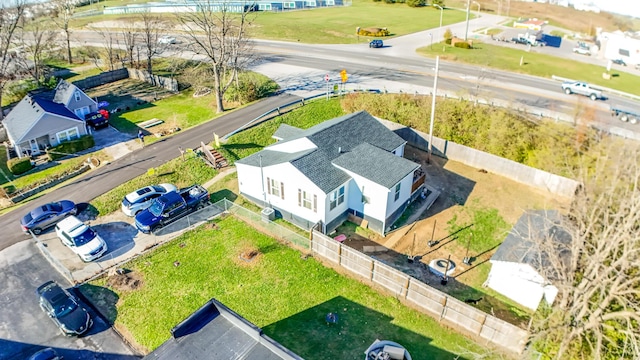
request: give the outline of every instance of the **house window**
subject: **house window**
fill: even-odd
[[[295,8],[295,2],[285,2],[284,1],[283,6],[285,9],[288,8],[293,8],[291,9]]]
[[[59,143],[60,142],[69,141],[74,139],[79,138],[78,129],[76,128],[72,128],[67,130],[59,132],[55,135]]]
[[[304,3],[306,7],[316,7],[316,1],[305,1],[305,3]]]
[[[312,210],[317,213],[317,196],[310,193],[309,192],[298,189],[298,206],[306,208]]]
[[[330,202],[330,210],[332,210],[338,205],[342,204],[344,201],[344,187],[345,186],[341,187],[337,190],[331,193]]]
[[[401,183],[398,183],[395,188],[395,197],[394,201],[397,201],[399,199],[400,195]]]
[[[259,4],[258,7],[259,10],[264,11],[268,11],[272,10],[272,5],[270,4]]]
[[[273,179],[267,178],[268,193],[275,196],[279,197],[284,200],[284,183],[277,181]]]
[[[327,0],[326,3],[327,6],[333,6],[335,5],[335,1],[333,0]]]
[[[77,91],[74,93],[75,99],[76,101],[80,101],[81,97],[80,93],[81,92]]]

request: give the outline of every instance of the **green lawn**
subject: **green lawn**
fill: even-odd
[[[277,13],[269,12],[258,13],[254,23],[256,28],[251,32],[255,38],[291,41],[298,41],[306,43],[354,43],[360,41],[369,41],[368,37],[358,37],[356,33],[356,27],[366,28],[371,27],[387,28],[393,36],[404,35],[439,26],[440,16],[440,10],[433,7],[412,8],[404,4],[387,4],[383,2],[374,2],[370,0],[354,0],[351,6]],[[443,26],[465,20],[465,13],[457,10],[444,10],[443,15]]]
[[[325,121],[345,114],[341,107],[339,99],[334,98],[328,101],[324,99],[320,99],[310,102],[306,102],[304,106],[296,109],[282,116],[277,117],[244,131],[238,133],[230,137],[226,143],[222,145],[221,151],[226,158],[232,162],[250,155],[261,150],[265,146],[276,142],[276,140],[271,137],[282,123],[305,129],[313,126]]]
[[[370,0],[353,0],[352,5],[294,11],[276,12],[255,12],[254,25],[250,36],[261,39],[270,39],[288,41],[299,41],[305,43],[322,43],[331,44],[365,42],[369,39],[365,37],[357,37],[355,28],[378,27],[387,27],[393,36],[404,35],[439,26],[440,16],[440,10],[432,7],[412,8],[404,4],[387,4],[383,2],[374,2]],[[140,18],[135,15],[101,15],[96,16],[77,18],[73,20],[73,27],[83,27],[96,22],[107,20],[118,20],[126,18]],[[442,18],[443,26],[465,20],[465,13],[462,11],[445,9]],[[100,9],[103,4],[108,6],[123,5],[136,2],[130,1],[119,2],[109,1],[100,4]],[[164,19],[175,20],[175,14],[160,14]],[[92,10],[95,7],[84,7]]]
[[[210,299],[217,299],[262,329],[264,333],[306,359],[360,359],[365,348],[376,339],[388,339],[400,342],[410,351],[414,359],[452,359],[458,354],[471,352],[484,353],[484,349],[456,332],[441,326],[432,318],[403,305],[393,297],[382,295],[361,282],[341,275],[312,258],[302,258],[298,252],[257,231],[236,218],[229,217],[215,221],[215,226],[208,225],[184,234],[167,245],[129,263],[125,266],[142,279],[142,286],[135,290],[120,291],[115,287],[107,288],[105,278],[83,285],[80,289],[114,321],[117,327],[131,334],[137,343],[152,351],[170,337],[169,330]],[[246,263],[237,257],[246,250],[259,250],[259,256],[250,263]],[[327,326],[324,317],[329,312],[338,313],[339,320],[336,326]]]
[[[483,43],[475,41],[474,49],[468,50],[457,48],[441,43],[432,48],[428,47],[419,48],[417,53],[430,57],[440,56],[442,60],[466,63],[549,78],[554,75],[566,78],[580,80],[634,94],[640,95],[640,76],[632,75],[628,73],[612,70],[613,75],[609,81],[602,78],[602,74],[606,69],[600,66],[570,60],[549,55],[532,52],[527,52],[521,49],[515,49]],[[520,58],[524,56],[524,64],[520,66]]]

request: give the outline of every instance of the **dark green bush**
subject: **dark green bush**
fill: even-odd
[[[446,40],[445,38],[445,43],[449,45],[451,45],[452,40],[451,38],[447,38]]]
[[[80,151],[93,147],[95,143],[93,136],[89,135],[85,135],[78,139],[64,142],[59,145],[48,150],[48,156],[50,161],[62,158],[70,154],[74,154]]]
[[[31,163],[31,159],[28,157],[24,157],[22,158],[14,158],[7,161],[7,167],[14,175],[18,175],[28,171],[33,167]]]
[[[250,72],[243,72],[239,74],[239,80],[237,86],[235,82],[228,88],[224,95],[224,100],[230,102],[235,101],[244,104],[269,96],[278,90],[278,85],[272,80],[262,75]]]
[[[470,44],[466,42],[458,42],[453,46],[456,47],[466,49],[470,49],[472,48]]]
[[[410,7],[422,7],[426,5],[426,0],[406,0],[406,4]]]

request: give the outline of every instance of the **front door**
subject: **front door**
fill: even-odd
[[[31,139],[33,140],[30,140],[31,154],[34,155],[38,155],[40,154],[40,150],[37,142],[35,139]]]

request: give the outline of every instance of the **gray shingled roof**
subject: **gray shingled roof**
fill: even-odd
[[[419,167],[419,165],[411,161],[367,143],[363,143],[333,160],[333,164],[357,174],[389,189],[396,185],[400,181]]]
[[[289,138],[295,137],[300,135],[300,134],[304,132],[304,130],[287,124],[282,123],[280,126],[272,136],[274,138],[280,140],[286,140]]]
[[[325,193],[332,191],[350,179],[348,175],[331,164],[334,159],[352,151],[362,144],[370,144],[371,147],[362,147],[360,156],[370,156],[372,146],[383,152],[391,152],[406,143],[402,138],[387,128],[365,111],[360,111],[323,122],[306,130],[299,129],[288,125],[280,127],[276,132],[283,140],[264,149],[258,153],[237,161],[237,163],[258,166],[259,154],[262,154],[262,166],[268,166],[289,161]],[[411,168],[416,169],[418,165],[390,153],[383,156],[378,156],[376,165],[386,169],[395,169],[404,176],[410,171],[405,171],[411,163]],[[270,150],[270,147],[302,138],[306,138],[317,146],[316,150],[308,150],[290,154],[285,154]],[[385,175],[378,174],[362,170],[362,175],[382,185],[387,184],[396,179],[397,174],[390,175],[388,171],[383,171]],[[387,187],[389,188],[397,183],[399,179]]]
[[[261,330],[213,298],[188,318],[171,330],[173,336],[151,353],[144,357],[145,360],[155,359],[172,360],[303,360],[301,358],[272,339],[263,334]]]
[[[60,80],[55,90],[55,94],[53,98],[53,102],[64,104],[66,105],[74,94],[75,90],[77,90],[76,86],[64,80]]]
[[[325,194],[330,192],[342,185],[351,178],[348,174],[332,165],[331,161],[323,151],[314,151],[306,155],[291,162],[293,166],[297,168],[302,173],[311,181],[319,187]]]
[[[45,112],[69,118],[75,120],[81,121],[77,116],[61,104],[56,103],[37,95],[26,95],[12,110],[3,121],[3,123],[7,131],[16,142],[22,142],[24,136],[35,124]]]
[[[565,231],[561,226],[562,217],[557,210],[530,210],[521,216],[492,257],[491,260],[526,264],[531,265],[534,269],[539,270],[544,265],[546,257],[535,245],[535,241],[549,238],[557,243],[558,252],[562,248],[562,244],[568,244],[571,240],[571,235]]]

